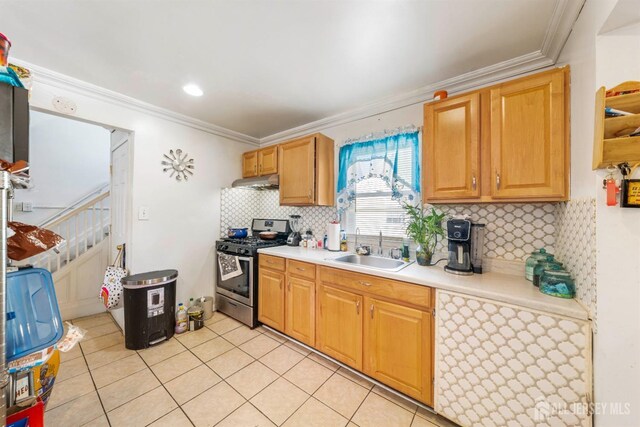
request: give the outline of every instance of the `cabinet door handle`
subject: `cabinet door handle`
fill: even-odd
[[[476,190],[477,186],[477,180],[475,175],[473,175],[472,178],[472,189],[475,190]]]
[[[297,267],[296,266],[296,270],[301,271],[305,271],[305,268]]]
[[[310,199],[311,201],[312,197],[312,192],[313,191],[309,190],[308,195],[308,199]]]
[[[254,172],[258,173],[257,172],[257,165],[255,165],[254,168]]]
[[[263,165],[261,164],[260,163],[259,168],[259,169],[261,173],[263,169]]]
[[[360,313],[360,301],[356,301],[356,309],[358,316]]]
[[[372,285],[368,282],[360,280],[358,283],[363,286],[371,287],[370,286]]]
[[[496,187],[498,190],[500,189],[501,181],[500,173],[496,171]]]
[[[372,303],[370,307],[370,311],[371,319],[375,318],[374,317],[374,306]]]

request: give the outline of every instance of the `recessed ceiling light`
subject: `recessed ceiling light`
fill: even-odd
[[[188,84],[183,87],[183,91],[192,96],[198,97],[203,95],[203,92],[201,88],[194,84]]]

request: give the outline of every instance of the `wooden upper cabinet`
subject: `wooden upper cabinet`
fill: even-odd
[[[280,204],[303,205],[308,205],[313,204],[314,199],[315,177],[315,139],[311,137],[301,139],[283,144],[279,147],[280,177],[280,189],[279,193],[280,197]]]
[[[246,178],[258,176],[258,151],[251,151],[243,153],[242,160],[242,177]]]
[[[425,105],[424,110],[425,131],[423,137],[423,161],[425,201],[444,199],[468,199],[480,197],[480,93],[472,93],[443,101]]]
[[[258,151],[258,171],[259,175],[269,175],[278,173],[278,146],[271,146],[266,148],[265,148]]]
[[[497,202],[556,201],[569,200],[569,70],[568,66],[510,81],[449,99],[425,104],[424,111],[423,156],[423,192],[425,201],[433,203],[466,202]]]
[[[568,121],[566,112],[568,97],[564,95],[569,83],[565,81],[565,70],[557,70],[526,77],[499,85],[490,91],[491,100],[490,139],[490,178],[491,198],[496,199],[550,199],[565,200],[568,196],[568,158],[569,154],[567,132]]]
[[[280,196],[280,204],[299,206],[312,205],[333,206],[335,202],[334,143],[330,138],[320,134],[315,134],[278,145],[279,146],[278,161]]]

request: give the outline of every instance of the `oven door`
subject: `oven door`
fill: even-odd
[[[216,292],[247,305],[253,306],[254,292],[254,257],[245,257],[237,256],[242,270],[242,274],[235,277],[222,280],[221,273],[218,261],[218,257],[221,252],[217,252],[216,257],[216,265],[217,285]]]

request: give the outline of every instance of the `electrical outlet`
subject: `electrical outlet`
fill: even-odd
[[[33,203],[29,201],[26,201],[22,202],[22,211],[25,212],[32,212],[33,210]]]
[[[141,220],[149,220],[149,207],[140,207],[139,210],[138,219]]]

